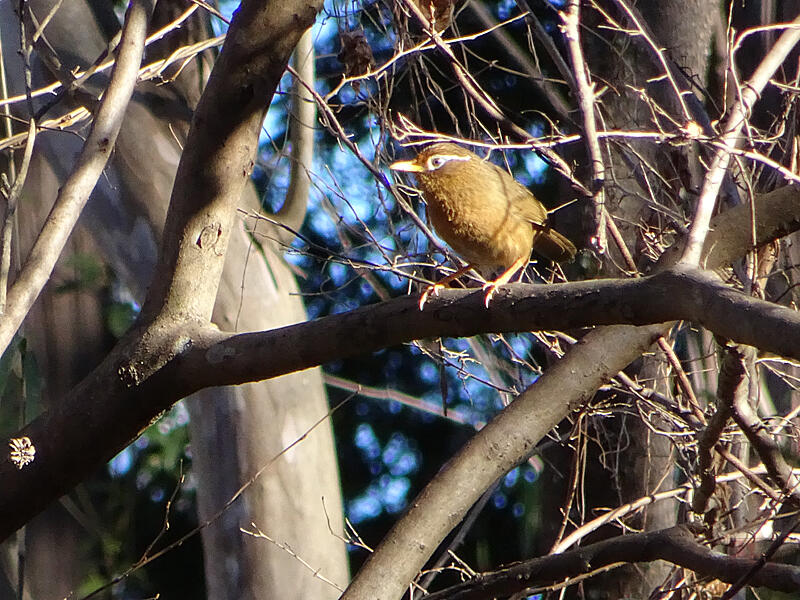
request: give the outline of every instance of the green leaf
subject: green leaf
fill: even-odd
[[[136,319],[137,314],[133,306],[129,303],[124,303],[116,302],[109,305],[106,310],[106,325],[110,332],[117,338],[121,338],[127,331]]]

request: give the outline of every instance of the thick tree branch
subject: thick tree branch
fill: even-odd
[[[562,554],[546,556],[526,561],[505,569],[480,575],[459,585],[425,596],[425,600],[481,600],[486,598],[510,596],[530,588],[548,586],[619,562],[638,563],[662,560],[690,569],[700,576],[732,583],[749,572],[759,560],[731,557],[711,550],[697,543],[692,533],[684,525],[660,531],[620,536]],[[800,567],[775,563],[767,563],[753,575],[747,584],[779,591],[794,592],[800,587]]]
[[[210,346],[197,339],[182,360],[181,376],[199,387],[239,384],[273,377],[297,370],[415,340],[439,336],[466,337],[482,333],[505,333],[543,329],[565,330],[598,325],[650,325],[679,320],[697,323],[724,337],[784,356],[800,359],[800,313],[744,294],[723,284],[714,276],[702,271],[678,266],[653,276],[636,279],[609,279],[549,285],[517,284],[501,288],[488,309],[484,308],[482,290],[446,290],[428,302],[420,314],[415,297],[406,296],[348,312],[269,331],[225,336],[221,334],[209,338]]]
[[[519,331],[547,328],[568,328],[591,324],[587,311],[603,322],[645,323],[676,319],[696,319],[730,337],[793,356],[797,345],[786,332],[797,327],[797,315],[790,310],[744,296],[701,272],[678,270],[639,280],[583,282],[553,286],[505,287],[487,311],[479,297],[469,290],[447,292],[419,312],[414,298],[406,297],[336,316],[266,332],[236,335],[223,334],[204,322],[191,321],[180,327],[146,329],[139,343],[151,353],[141,356],[136,373],[150,373],[146,378],[130,377],[130,349],[121,344],[100,367],[57,405],[14,436],[28,436],[36,448],[36,461],[19,471],[6,457],[0,464],[0,538],[4,538],[135,438],[158,414],[180,398],[208,386],[259,380],[407,341],[436,335],[463,336],[492,331]],[[520,459],[569,411],[589,399],[596,389],[630,363],[670,326],[666,324],[642,327],[614,326],[593,331],[481,433],[485,437],[468,445],[479,462],[496,453],[504,458],[492,467],[475,468],[468,459],[461,474],[464,494],[454,494],[446,479],[434,497],[448,516],[440,521],[450,528],[483,490]],[[758,237],[762,240],[800,228],[796,212],[797,189],[785,188],[760,199]],[[717,221],[719,228],[709,239],[709,262],[719,265],[734,257],[737,239],[747,248],[749,209],[731,209]],[[408,566],[409,574],[396,569],[401,589],[412,579],[425,557],[408,552],[401,543],[399,562]],[[425,553],[445,534],[422,521]],[[606,310],[617,318],[601,317]],[[454,472],[454,460],[446,472]],[[413,538],[410,547],[420,549]],[[457,500],[459,508],[448,506]]]
[[[127,12],[118,54],[109,85],[104,94],[85,144],[72,173],[60,190],[54,205],[18,277],[8,293],[6,310],[0,322],[0,354],[5,350],[49,278],[70,234],[111,154],[129,101],[136,83],[141,62],[147,26],[156,0],[139,0],[131,3]]]
[[[156,319],[177,322],[187,319],[206,322],[210,319],[219,283],[236,208],[252,170],[260,131],[270,101],[285,70],[290,56],[302,34],[311,26],[322,4],[321,0],[296,0],[292,2],[260,2],[254,0],[243,2],[234,15],[221,53],[215,64],[195,113],[178,168],[163,233],[161,251],[154,278],[142,311],[143,323]]]
[[[527,457],[546,434],[574,409],[589,401],[598,387],[608,381],[654,343],[665,331],[666,325],[645,327],[611,326],[592,331],[571,348],[565,357],[554,365],[471,439],[454,458],[450,460],[411,504],[409,511],[390,531],[353,580],[341,600],[387,600],[399,598],[444,537],[458,524],[470,507],[494,481]]]
[[[233,217],[253,163],[263,117],[293,49],[303,32],[311,26],[322,1],[265,2],[245,1],[236,13],[226,41],[194,116],[173,189],[156,274],[137,327],[128,334],[96,370],[54,408],[29,425],[16,437],[27,436],[36,449],[36,461],[19,471],[4,453],[0,468],[4,485],[0,487],[0,503],[7,506],[0,532],[2,539],[134,439],[160,412],[198,387],[186,388],[184,382],[173,379],[178,358],[208,324],[216,295]],[[85,146],[90,148],[112,140],[106,131],[103,138]],[[140,59],[136,59],[131,84],[132,89]]]
[[[540,440],[576,407],[589,400],[595,390],[633,361],[660,336],[666,334],[671,324],[642,327],[613,326],[596,329],[587,335],[471,440],[419,494],[408,512],[391,530],[355,577],[343,596],[343,600],[392,600],[400,597],[444,537],[461,519],[489,485],[513,466],[525,459]],[[727,264],[752,243],[743,226],[749,219],[743,208],[737,207],[720,216],[712,233],[705,238],[704,260],[709,269]],[[792,229],[800,225],[796,201],[792,200],[798,190],[785,187],[767,201],[775,204],[775,214],[766,219],[787,217]],[[670,265],[681,255],[683,244],[676,244],[661,257],[660,264]],[[770,238],[761,219],[766,213],[757,212],[756,243],[764,243]]]

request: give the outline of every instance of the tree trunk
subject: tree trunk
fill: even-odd
[[[202,531],[209,598],[266,598],[335,597],[339,592],[313,575],[315,570],[342,586],[347,583],[347,559],[343,541],[335,536],[343,532],[341,499],[330,422],[324,421],[294,449],[276,459],[280,451],[299,438],[328,411],[320,372],[316,369],[244,387],[208,390],[190,401],[192,448],[201,522],[219,510],[258,469],[270,465],[252,487],[213,525]],[[81,219],[120,279],[141,301],[152,271],[180,150],[172,131],[185,132],[196,97],[189,89],[202,77],[188,65],[182,78],[184,96],[179,95],[180,85],[157,88],[149,83],[137,87],[112,158]],[[281,258],[265,247],[266,262],[260,250],[249,246],[247,234],[241,230],[231,243],[214,318],[224,328],[259,329],[305,320],[304,310],[291,275]],[[69,68],[90,65],[106,45],[99,16],[84,2],[64,3],[46,29],[48,39]],[[72,165],[74,146],[81,142],[71,134],[49,133],[38,138],[57,174],[64,175]],[[249,537],[238,530],[252,523],[297,553],[310,567],[266,540]],[[9,4],[4,4],[2,17],[4,46],[12,48],[16,21]],[[70,306],[53,319],[65,323],[79,323],[77,306]],[[54,3],[45,0],[30,3],[41,21]],[[48,546],[56,555],[73,554],[74,542]],[[80,348],[50,341],[68,357]],[[242,205],[252,208],[259,206],[252,191]],[[22,70],[16,65],[7,69],[10,75],[21,78]],[[15,80],[12,93],[22,92],[21,79]],[[46,578],[42,572],[29,571],[30,578]],[[83,337],[81,348],[93,343]],[[48,329],[43,335],[58,335]]]

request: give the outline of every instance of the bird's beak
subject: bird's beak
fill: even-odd
[[[421,172],[425,170],[412,160],[413,161],[397,161],[391,164],[389,167],[392,170],[408,172]]]

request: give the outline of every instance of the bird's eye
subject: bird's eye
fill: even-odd
[[[447,162],[447,158],[440,156],[434,156],[429,159],[429,166],[430,170],[435,170],[443,166]]]

